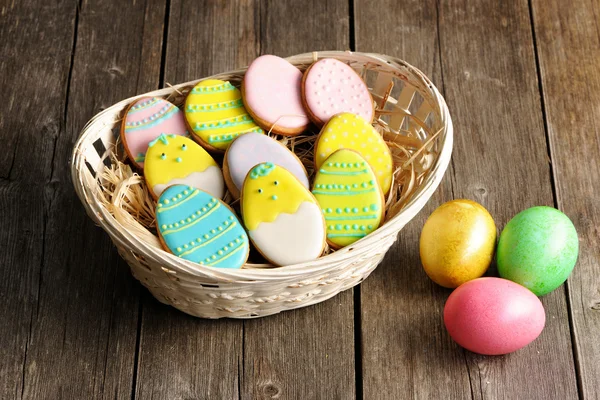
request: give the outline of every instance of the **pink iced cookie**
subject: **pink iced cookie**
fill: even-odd
[[[320,126],[324,125],[331,117],[339,113],[347,112],[359,115],[371,124],[374,116],[374,108],[372,98],[365,83],[355,71],[348,65],[335,59],[327,58],[316,62],[304,73],[302,93],[304,104],[312,121]]]
[[[299,69],[282,58],[271,55],[264,55],[254,60],[250,65],[244,77],[242,85],[242,96],[245,107],[256,123],[265,130],[288,136],[296,136],[305,130],[310,122],[302,105],[301,91],[302,73]]]
[[[121,127],[121,137],[128,156],[135,164],[138,168],[143,169],[146,151],[148,150],[148,144],[162,134],[168,135],[172,134],[179,135],[187,135],[187,128],[184,119],[184,115],[176,106],[164,99],[154,97],[152,98],[143,98],[132,104],[127,111]]]

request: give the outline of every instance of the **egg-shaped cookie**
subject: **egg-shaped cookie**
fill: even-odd
[[[315,146],[315,165],[317,170],[333,152],[344,148],[353,150],[359,153],[373,169],[380,187],[385,195],[390,191],[393,169],[392,158],[390,150],[380,134],[375,129],[372,125],[361,117],[351,113],[340,113],[331,118],[321,130]]]
[[[251,240],[259,252],[274,265],[284,266],[315,260],[322,254],[325,244],[325,222],[317,201],[311,193],[288,171],[271,163],[263,163],[254,167],[244,181],[241,199],[241,205],[243,220]]]
[[[164,190],[159,199],[156,210],[156,223],[161,243],[164,249],[181,258],[207,266],[223,268],[241,268],[247,260],[249,252],[249,241],[246,233],[236,216],[226,205],[216,198],[203,191],[187,185],[173,185]]]
[[[218,165],[206,151],[192,140],[181,136],[163,134],[149,144],[144,167],[144,176],[150,193],[155,200],[169,186],[179,184],[188,185],[203,190],[220,199],[224,194],[224,184],[222,172]]]
[[[302,72],[296,67],[283,58],[271,55],[263,55],[252,62],[245,74],[242,84],[242,93],[245,106],[254,119],[264,130],[288,136],[295,136],[305,131],[310,122],[302,105],[301,92]]]
[[[139,99],[130,105],[123,120],[121,127],[121,138],[128,157],[134,164],[138,168],[143,169],[148,144],[162,134],[170,134],[186,136],[188,134],[183,113],[174,105],[168,101],[157,97]]]
[[[378,228],[384,215],[384,199],[375,175],[368,163],[357,152],[346,149],[337,151],[328,157],[317,172],[312,192],[319,204],[325,217],[327,228],[327,242],[334,248],[340,248],[348,245],[364,237]]]
[[[374,102],[366,84],[356,72],[348,65],[336,59],[326,58],[313,63],[304,74],[302,84],[302,98],[309,117],[316,125],[321,126],[336,114],[343,112],[349,112],[360,116],[371,124],[374,117]]]
[[[225,154],[223,166],[223,172],[226,184],[231,194],[238,199],[245,178],[252,168],[258,164],[268,162],[281,166],[290,172],[301,182],[304,187],[309,188],[309,183],[306,171],[302,163],[295,154],[282,144],[272,138],[261,134],[251,133],[242,136],[235,140],[230,146]]]
[[[229,82],[215,79],[200,81],[190,92],[186,99],[184,108],[185,118],[192,132],[194,139],[208,150],[223,152],[236,137],[251,132],[263,133],[262,129],[256,125],[244,107],[241,96],[240,91]]]

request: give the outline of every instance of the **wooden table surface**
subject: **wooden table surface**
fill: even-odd
[[[4,102],[0,116],[0,135],[7,152],[0,163],[0,283],[0,399],[318,399],[600,399],[600,2],[596,0],[512,0],[508,1],[364,0],[259,1],[125,0],[0,0],[0,94]],[[378,52],[403,58],[426,73],[445,95],[456,127],[453,159],[442,184],[426,208],[402,232],[382,264],[362,285],[315,306],[249,321],[195,319],[158,302],[133,278],[105,233],[88,219],[72,187],[69,166],[70,151],[82,127],[93,115],[121,99],[165,86],[244,66],[260,54],[288,55],[326,49]],[[501,229],[514,214],[536,204],[561,208],[577,226],[581,249],[578,263],[567,284],[542,299],[547,315],[546,328],[533,344],[508,356],[484,357],[463,350],[450,339],[442,324],[442,308],[450,292],[430,282],[420,266],[417,238],[426,217],[438,204],[453,198],[470,198],[485,205]]]

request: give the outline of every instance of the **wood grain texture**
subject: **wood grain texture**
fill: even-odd
[[[213,398],[217,393],[220,398],[301,398],[306,395],[310,398],[345,398],[354,396],[353,293],[348,292],[327,303],[277,316],[251,321],[204,321],[191,318],[159,304],[150,298],[144,306],[136,397],[141,398],[160,398],[168,395],[175,398]],[[348,48],[348,11],[346,2],[316,2],[305,10],[307,24],[297,30],[290,29],[289,19],[298,16],[291,2],[261,2],[241,1],[225,6],[222,2],[212,1],[204,2],[202,8],[192,1],[175,1],[171,4],[166,58],[165,81],[181,82],[246,65],[260,54],[270,53],[285,56],[321,48]],[[333,26],[325,27],[310,18],[322,12],[333,14],[345,24],[342,30]],[[200,49],[191,53],[190,48]],[[306,34],[306,39],[297,39]]]
[[[456,131],[453,184],[454,196],[458,198],[471,198],[481,203],[490,211],[500,230],[519,211],[535,205],[553,205],[552,190],[536,70],[529,10],[527,2],[477,2],[460,1],[443,3],[440,8],[441,57],[446,97],[452,108]],[[547,319],[546,326],[539,338],[528,347],[504,357],[484,357],[466,353],[474,396],[478,398],[520,398],[537,399],[578,397],[564,290],[560,289],[542,299]],[[536,376],[536,385],[531,384],[531,376]]]
[[[52,160],[56,138],[64,127],[63,117],[65,106],[64,97],[66,92],[75,23],[75,3],[68,1],[50,1],[42,8],[37,1],[0,1],[0,88],[3,98],[3,107],[0,113],[0,136],[6,153],[0,160],[0,220],[3,224],[0,234],[0,322],[0,399],[22,399],[27,371],[24,366],[30,355],[32,322],[39,316],[39,299],[40,273],[48,246],[43,240],[48,217],[47,185],[52,174]]]
[[[324,303],[261,319],[246,321],[244,335],[244,359],[241,399],[347,399],[355,397],[354,332],[353,290],[349,290]],[[302,3],[298,8],[298,2],[273,0],[260,2],[260,54],[273,54],[284,57],[298,53],[329,49],[345,50],[349,47],[348,2],[339,0],[329,1],[314,0]],[[298,24],[291,21],[303,21]]]
[[[146,294],[143,307],[136,392],[136,398],[211,399],[215,398],[234,399],[239,397],[240,374],[243,352],[243,321],[215,321],[193,318],[163,304]],[[257,33],[255,29],[257,25],[253,2],[239,1],[234,2],[177,0],[170,3],[164,75],[165,82],[174,84],[233,69],[242,65],[247,65],[255,55]]]
[[[501,3],[452,1],[440,3],[436,17],[422,18],[417,13],[418,7],[406,7],[405,12],[389,12],[408,44],[401,45],[379,36],[377,28],[368,27],[368,19],[356,26],[357,50],[370,49],[375,42],[379,51],[388,52],[387,47],[405,52],[397,56],[409,60],[423,59],[424,65],[414,62],[427,73],[435,68],[428,61],[436,59],[435,39],[439,36],[444,92],[452,114],[455,128],[455,139],[450,188],[454,198],[470,198],[483,204],[494,217],[499,229],[518,211],[537,204],[552,204],[552,194],[528,9],[526,1]],[[390,270],[382,279],[364,282],[362,293],[364,393],[393,398],[417,397],[480,398],[572,398],[577,396],[575,376],[564,293],[561,289],[543,299],[547,315],[547,325],[539,339],[523,350],[504,357],[483,357],[464,351],[451,342],[443,326],[441,312],[449,291],[427,282],[418,259],[418,237],[424,215],[401,233],[401,244],[407,247],[391,255],[398,270]],[[384,391],[381,385],[398,374],[404,380],[394,386],[395,392]],[[408,293],[388,305],[385,297],[403,288]],[[393,374],[376,368],[381,363],[395,367]],[[396,360],[407,362],[414,367],[404,372]],[[381,321],[371,320],[373,309],[380,309]],[[379,334],[373,326],[396,326]],[[413,270],[411,283],[393,282],[411,276],[406,270]],[[434,12],[436,4],[430,4],[423,13]],[[367,7],[375,9],[385,8],[371,3]],[[531,386],[531,376],[536,376],[536,384]],[[386,273],[385,266],[374,275]],[[358,4],[356,18],[362,18]],[[388,339],[396,331],[396,341]],[[407,15],[399,22],[397,15]],[[441,192],[449,189],[446,182]],[[406,385],[413,390],[407,394]],[[438,28],[438,35],[430,34]],[[438,384],[440,375],[444,384]],[[411,243],[404,245],[403,238]],[[494,266],[489,274],[495,274]]]
[[[597,270],[600,263],[600,212],[598,191],[600,187],[600,75],[598,67],[600,56],[600,4],[596,1],[575,1],[568,4],[558,1],[532,1],[532,7],[541,79],[556,191],[556,198],[559,208],[571,218],[577,229],[580,240],[579,260],[567,284],[576,357],[579,373],[580,393],[584,399],[600,399],[600,275]]]
[[[453,343],[444,330],[442,319],[443,306],[450,291],[436,286],[426,275],[420,265],[418,237],[426,218],[439,204],[452,199],[451,164],[442,183],[426,206],[400,233],[398,241],[389,251],[384,261],[361,286],[362,358],[363,390],[365,399],[439,398],[464,399],[472,397],[467,367],[463,352]],[[371,51],[394,55],[407,61],[421,70],[443,91],[437,25],[438,15],[435,1],[423,1],[399,2],[389,0],[376,3],[369,1],[355,1],[356,51]],[[381,9],[387,10],[383,23],[373,24],[373,20],[382,17]],[[389,34],[388,27],[392,27],[393,34]]]
[[[49,182],[40,193],[44,198],[45,227],[36,229],[43,237],[45,250],[41,264],[39,296],[36,315],[32,321],[30,342],[24,367],[23,398],[84,399],[109,398],[131,398],[137,329],[139,286],[131,276],[125,263],[120,259],[105,233],[98,229],[86,215],[72,187],[68,163],[74,142],[85,122],[102,109],[130,95],[157,88],[159,67],[144,69],[146,64],[160,66],[160,57],[152,57],[149,49],[155,48],[160,56],[164,3],[160,1],[129,3],[107,0],[80,4],[77,29],[71,29],[68,38],[47,36],[48,43],[75,43],[69,86],[60,91],[61,99],[46,98],[54,92],[48,88],[36,102],[42,107],[46,104],[59,110],[59,123],[53,138],[56,142],[55,150],[46,152],[51,168],[47,178]],[[40,131],[31,129],[20,132],[40,141]],[[69,75],[70,47],[61,69]],[[159,27],[158,35],[143,30],[146,25]],[[77,3],[68,1],[74,19]],[[59,15],[53,24],[61,26],[64,17]],[[53,80],[42,76],[44,83]],[[141,59],[146,54],[150,59]]]

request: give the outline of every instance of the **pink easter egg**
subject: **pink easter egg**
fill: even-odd
[[[510,353],[527,346],[539,336],[545,326],[545,313],[541,302],[531,291],[522,286],[511,281],[499,278],[486,277],[472,280],[461,285],[449,296],[444,309],[444,323],[451,337],[461,346],[473,352],[486,355],[498,355]]]

